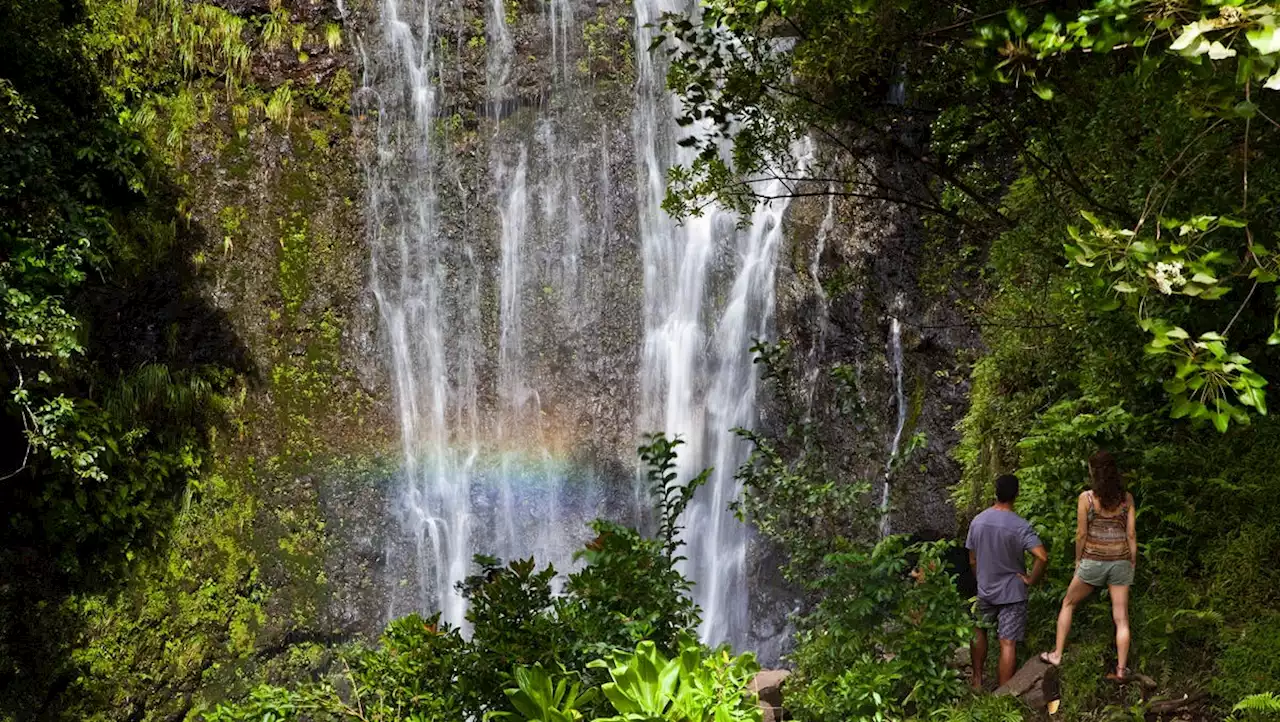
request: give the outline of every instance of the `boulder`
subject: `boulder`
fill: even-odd
[[[758,695],[760,706],[763,712],[763,722],[778,722],[789,718],[783,706],[782,686],[790,674],[789,670],[780,669],[776,670],[762,670],[752,680],[750,689]]]
[[[1028,660],[1015,674],[1011,679],[995,691],[996,695],[1016,696],[1029,707],[1037,710],[1046,708],[1050,702],[1058,699],[1059,679],[1058,668],[1039,659],[1038,655]]]

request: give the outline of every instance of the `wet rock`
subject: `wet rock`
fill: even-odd
[[[783,706],[783,695],[782,688],[786,680],[791,674],[789,670],[779,669],[775,670],[763,670],[756,675],[751,684],[750,689],[757,693],[763,714],[763,722],[775,722],[790,718]]]

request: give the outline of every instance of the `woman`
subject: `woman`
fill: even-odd
[[[1098,587],[1106,586],[1110,592],[1118,655],[1117,670],[1107,675],[1108,679],[1123,681],[1127,673],[1126,665],[1130,644],[1128,613],[1129,588],[1133,579],[1137,558],[1135,510],[1132,495],[1127,493],[1113,458],[1108,452],[1100,450],[1091,456],[1088,464],[1091,483],[1091,489],[1080,494],[1077,506],[1076,571],[1063,600],[1057,623],[1056,650],[1039,655],[1041,660],[1054,665],[1060,665],[1075,608]]]

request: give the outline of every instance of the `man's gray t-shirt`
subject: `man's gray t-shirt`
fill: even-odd
[[[975,552],[977,559],[978,598],[990,604],[1006,604],[1025,601],[1027,597],[1027,587],[1017,575],[1025,573],[1025,552],[1040,546],[1041,542],[1029,523],[1014,512],[990,508],[977,515],[970,525],[965,548]]]

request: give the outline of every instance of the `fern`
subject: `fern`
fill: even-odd
[[[330,52],[334,52],[341,47],[342,41],[341,29],[339,25],[334,23],[328,23],[325,29],[325,37],[326,43]]]
[[[265,107],[265,113],[272,122],[282,126],[287,126],[291,118],[293,103],[293,93],[291,83],[287,82],[273,91]]]
[[[984,695],[973,698],[965,703],[939,710],[931,716],[937,722],[1025,722],[1027,709],[1016,698],[1007,696],[988,696]]]
[[[263,45],[268,51],[278,50],[283,44],[285,36],[290,32],[290,22],[288,10],[276,9],[268,15],[261,31],[261,37]]]
[[[1239,701],[1233,708],[1233,714],[1238,715],[1244,712],[1244,717],[1254,719],[1262,719],[1280,717],[1280,696],[1269,692],[1247,696]]]

